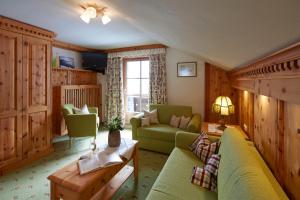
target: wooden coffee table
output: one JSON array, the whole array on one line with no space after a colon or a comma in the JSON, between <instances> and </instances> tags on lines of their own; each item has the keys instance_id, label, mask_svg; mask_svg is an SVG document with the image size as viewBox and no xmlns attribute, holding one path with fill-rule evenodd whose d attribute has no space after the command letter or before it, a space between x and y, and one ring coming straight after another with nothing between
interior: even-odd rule
<instances>
[{"instance_id":1,"label":"wooden coffee table","mask_svg":"<svg viewBox=\"0 0 300 200\"><path fill-rule=\"evenodd\" d=\"M105 168L83 175L79 175L79 170L77 165L77 161L70 164L57 171L48 177L50 181L51 185L51 200L59 200L57 199L72 200L103 199L110 199L113 195L129 177L134 172L134 177L136 182L138 178L138 142L136 142L131 158L127 159L122 157L123 163ZM133 160L134 167L127 165L130 160Z\"/></svg>"}]
</instances>

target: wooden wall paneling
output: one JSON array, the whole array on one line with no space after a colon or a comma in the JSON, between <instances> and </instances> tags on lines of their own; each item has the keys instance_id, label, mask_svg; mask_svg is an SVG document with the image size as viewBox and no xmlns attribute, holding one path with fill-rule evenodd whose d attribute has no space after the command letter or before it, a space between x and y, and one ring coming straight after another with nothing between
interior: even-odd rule
<instances>
[{"instance_id":1,"label":"wooden wall paneling","mask_svg":"<svg viewBox=\"0 0 300 200\"><path fill-rule=\"evenodd\" d=\"M52 84L53 86L68 85L93 85L97 84L97 73L95 72L79 69L64 69L58 68L56 69L52 69Z\"/></svg>"},{"instance_id":2,"label":"wooden wall paneling","mask_svg":"<svg viewBox=\"0 0 300 200\"><path fill-rule=\"evenodd\" d=\"M208 63L205 63L205 117L205 121L210 122L216 122L220 119L219 115L212 112L212 105L217 97L221 95L229 96L236 108L238 108L238 94L237 90L232 88L229 81L226 71L222 69ZM226 123L233 124L237 124L238 122L237 117L238 113L238 109L236 109L235 114L230 116L226 117Z\"/></svg>"},{"instance_id":3,"label":"wooden wall paneling","mask_svg":"<svg viewBox=\"0 0 300 200\"><path fill-rule=\"evenodd\" d=\"M167 48L167 46L162 44L151 44L149 45L143 45L137 46L127 47L112 49L104 50L105 53L122 52L127 51L132 51L143 50L148 49L163 48Z\"/></svg>"},{"instance_id":4,"label":"wooden wall paneling","mask_svg":"<svg viewBox=\"0 0 300 200\"><path fill-rule=\"evenodd\" d=\"M233 87L243 90L247 90L255 94L254 103L254 142L260 153L271 169L278 181L283 187L291 199L300 199L300 193L299 189L300 183L300 151L299 147L300 143L300 75L300 42L280 51L252 63L242 68L232 70L229 74L230 79ZM242 112L239 116L239 123L243 124L248 111L245 105L241 103L239 110ZM239 96L239 102L245 102L247 98L246 99L240 91Z\"/></svg>"},{"instance_id":5,"label":"wooden wall paneling","mask_svg":"<svg viewBox=\"0 0 300 200\"><path fill-rule=\"evenodd\" d=\"M22 153L22 89L21 85L22 77L22 34L14 33L0 29L0 95L2 98L0 102L0 168L4 166L17 161L21 159ZM0 172L1 175L1 169Z\"/></svg>"},{"instance_id":6,"label":"wooden wall paneling","mask_svg":"<svg viewBox=\"0 0 300 200\"><path fill-rule=\"evenodd\" d=\"M257 94L261 94L275 98L281 100L293 103L300 104L300 87L298 87L300 82L300 43L298 43L293 45L271 55L250 64L242 68L237 69L233 70L229 73L230 78L233 87L243 90L250 91Z\"/></svg>"},{"instance_id":7,"label":"wooden wall paneling","mask_svg":"<svg viewBox=\"0 0 300 200\"><path fill-rule=\"evenodd\" d=\"M285 111L285 106L284 101L278 100L277 101L277 126L278 134L276 138L276 154L277 152L276 159L277 167L275 172L278 180L281 185L284 186L284 173L285 169L284 160L284 156L285 150L284 152L284 147L285 123L285 117L284 119Z\"/></svg>"},{"instance_id":8,"label":"wooden wall paneling","mask_svg":"<svg viewBox=\"0 0 300 200\"><path fill-rule=\"evenodd\" d=\"M300 192L299 188L300 184L300 130L300 104L293 104L285 102L284 117L284 131L285 129L284 138L284 184L291 199L300 199Z\"/></svg>"},{"instance_id":9,"label":"wooden wall paneling","mask_svg":"<svg viewBox=\"0 0 300 200\"><path fill-rule=\"evenodd\" d=\"M251 141L255 140L254 139L254 94L247 91L243 91L239 90L238 93L239 99L238 108L237 106L239 116L238 118L240 127L246 132Z\"/></svg>"},{"instance_id":10,"label":"wooden wall paneling","mask_svg":"<svg viewBox=\"0 0 300 200\"><path fill-rule=\"evenodd\" d=\"M97 52L101 53L105 52L103 50L95 49L88 48L72 44L56 40L54 40L53 45L55 47L56 47L69 50L80 52Z\"/></svg>"},{"instance_id":11,"label":"wooden wall paneling","mask_svg":"<svg viewBox=\"0 0 300 200\"><path fill-rule=\"evenodd\" d=\"M51 42L27 36L23 36L23 81L24 79L23 88L23 128L24 132L23 137L23 157L29 157L46 149L51 147L51 103L50 99L52 90L51 89L50 81L51 53Z\"/></svg>"},{"instance_id":12,"label":"wooden wall paneling","mask_svg":"<svg viewBox=\"0 0 300 200\"><path fill-rule=\"evenodd\" d=\"M254 142L259 151L273 172L275 172L277 167L276 162L277 145L276 145L278 133L277 124L277 100L266 96L260 95L255 95L254 104Z\"/></svg>"}]
</instances>

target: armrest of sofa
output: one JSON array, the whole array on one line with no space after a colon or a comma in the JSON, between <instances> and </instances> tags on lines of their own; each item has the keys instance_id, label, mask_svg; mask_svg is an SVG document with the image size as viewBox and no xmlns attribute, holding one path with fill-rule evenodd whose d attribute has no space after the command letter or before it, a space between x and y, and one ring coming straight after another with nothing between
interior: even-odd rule
<instances>
[{"instance_id":1,"label":"armrest of sofa","mask_svg":"<svg viewBox=\"0 0 300 200\"><path fill-rule=\"evenodd\" d=\"M176 134L175 139L175 145L176 147L189 150L189 145L191 145L195 139L200 135L196 133L195 133L180 131L179 130Z\"/></svg>"},{"instance_id":2,"label":"armrest of sofa","mask_svg":"<svg viewBox=\"0 0 300 200\"><path fill-rule=\"evenodd\" d=\"M92 113L99 115L98 114L98 107L88 107L89 112Z\"/></svg>"},{"instance_id":3,"label":"armrest of sofa","mask_svg":"<svg viewBox=\"0 0 300 200\"><path fill-rule=\"evenodd\" d=\"M187 127L187 130L188 132L199 133L201 128L201 115L199 114L194 114L192 118Z\"/></svg>"},{"instance_id":4,"label":"armrest of sofa","mask_svg":"<svg viewBox=\"0 0 300 200\"><path fill-rule=\"evenodd\" d=\"M97 130L97 116L95 113L91 113L89 114L70 114L66 116L65 117L66 122L68 131L68 134L72 137L94 136L96 136Z\"/></svg>"},{"instance_id":5,"label":"armrest of sofa","mask_svg":"<svg viewBox=\"0 0 300 200\"><path fill-rule=\"evenodd\" d=\"M179 132L176 132L175 141L175 146L179 148L190 150L189 147L189 145L191 145L199 135L198 133L194 133L181 131L177 131ZM214 142L219 141L220 137L214 136L212 136L208 135L209 140L212 142Z\"/></svg>"},{"instance_id":6,"label":"armrest of sofa","mask_svg":"<svg viewBox=\"0 0 300 200\"><path fill-rule=\"evenodd\" d=\"M132 137L133 139L137 139L137 127L138 129L141 125L141 119L144 115L144 113L140 113L134 116L130 119L130 122L132 126Z\"/></svg>"}]
</instances>

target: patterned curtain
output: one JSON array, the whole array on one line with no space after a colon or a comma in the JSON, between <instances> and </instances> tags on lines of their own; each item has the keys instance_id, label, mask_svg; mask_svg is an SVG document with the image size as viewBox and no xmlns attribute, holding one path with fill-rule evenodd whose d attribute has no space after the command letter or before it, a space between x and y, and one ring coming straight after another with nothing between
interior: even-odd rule
<instances>
[{"instance_id":1,"label":"patterned curtain","mask_svg":"<svg viewBox=\"0 0 300 200\"><path fill-rule=\"evenodd\" d=\"M161 53L159 54L152 54L149 56L150 68L150 104L166 104L167 102L167 96L166 75L166 55L165 53Z\"/></svg>"},{"instance_id":2,"label":"patterned curtain","mask_svg":"<svg viewBox=\"0 0 300 200\"><path fill-rule=\"evenodd\" d=\"M119 116L122 118L124 124L123 92L122 68L122 59L119 57L115 57L113 58L108 58L106 72L106 92L105 113L105 118L107 123L111 122L111 121L114 117Z\"/></svg>"}]
</instances>

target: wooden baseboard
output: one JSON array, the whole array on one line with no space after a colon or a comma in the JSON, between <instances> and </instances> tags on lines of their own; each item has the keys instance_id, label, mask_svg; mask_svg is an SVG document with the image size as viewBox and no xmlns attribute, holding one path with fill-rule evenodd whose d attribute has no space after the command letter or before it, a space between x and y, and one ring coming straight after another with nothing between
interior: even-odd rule
<instances>
[{"instance_id":1,"label":"wooden baseboard","mask_svg":"<svg viewBox=\"0 0 300 200\"><path fill-rule=\"evenodd\" d=\"M24 159L18 162L7 165L0 168L0 176L2 176L10 172L25 166L45 156L54 151L53 147L51 145L51 147L27 159Z\"/></svg>"}]
</instances>

